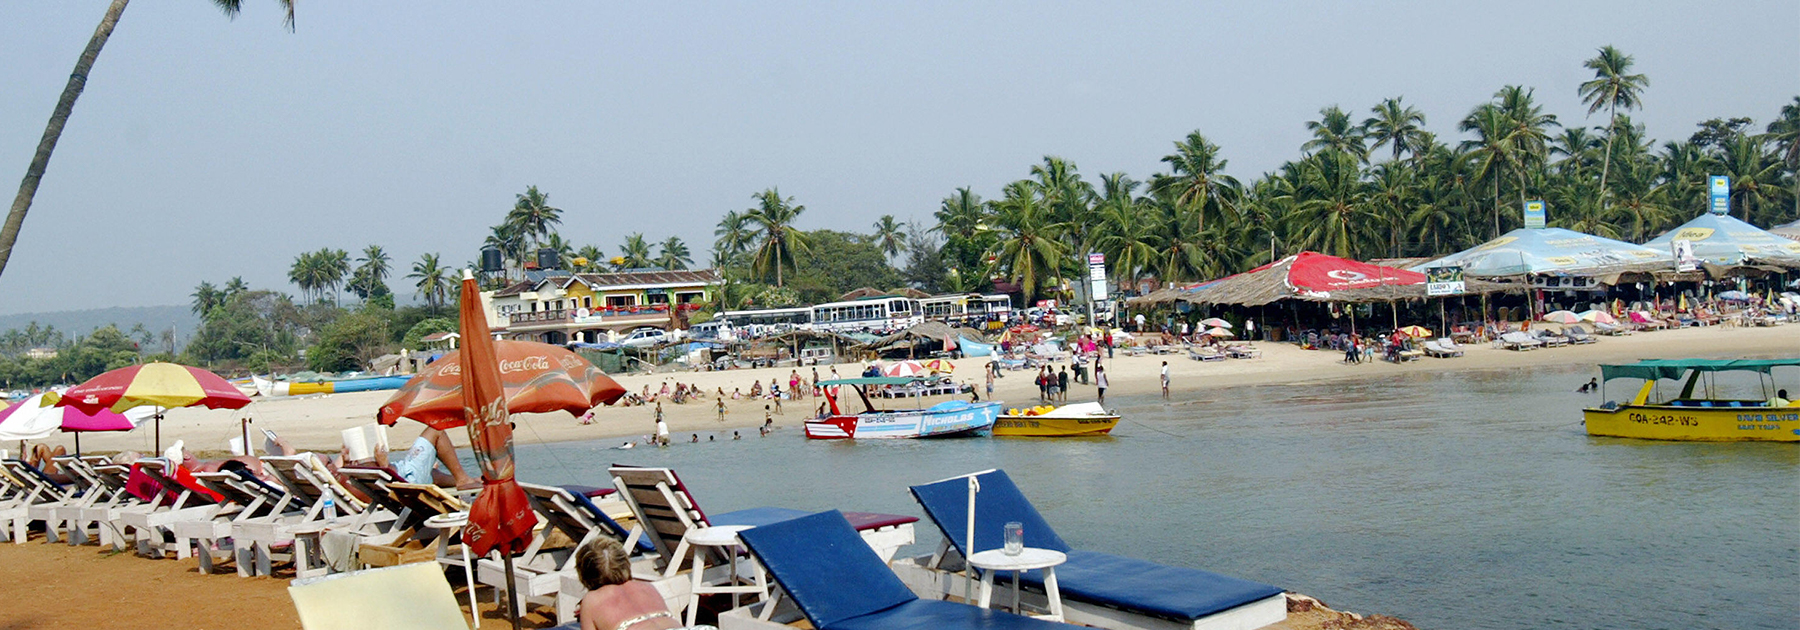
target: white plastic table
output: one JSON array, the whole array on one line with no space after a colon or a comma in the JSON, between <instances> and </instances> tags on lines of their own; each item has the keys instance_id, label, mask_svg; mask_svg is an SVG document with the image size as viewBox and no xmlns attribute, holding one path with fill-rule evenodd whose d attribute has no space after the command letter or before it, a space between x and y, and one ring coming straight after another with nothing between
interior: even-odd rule
<instances>
[{"instance_id":1,"label":"white plastic table","mask_svg":"<svg viewBox=\"0 0 1800 630\"><path fill-rule=\"evenodd\" d=\"M465 511L438 515L423 520L423 525L430 528L442 530L438 538L439 546L438 554L440 562L445 559L450 538L454 535L454 530L460 530L466 526L469 513ZM465 574L470 611L471 628L479 628L478 611L475 592L476 583L473 572L473 567L467 544L461 545L462 567Z\"/></svg>"},{"instance_id":2,"label":"white plastic table","mask_svg":"<svg viewBox=\"0 0 1800 630\"><path fill-rule=\"evenodd\" d=\"M977 604L984 609L990 606L993 587L993 579L995 571L1013 571L1013 608L1015 613L1024 614L1020 606L1020 589L1018 573L1025 570L1042 569L1044 573L1044 584L1047 596L1048 614L1037 617L1063 622L1063 611L1054 568L1066 561L1066 554L1055 550L1026 547L1017 555L1007 555L1002 548L974 553L966 559L970 565L983 570L982 586Z\"/></svg>"},{"instance_id":3,"label":"white plastic table","mask_svg":"<svg viewBox=\"0 0 1800 630\"><path fill-rule=\"evenodd\" d=\"M691 551L690 570L692 574L692 592L687 609L686 622L688 626L695 626L699 599L702 594L727 593L732 594L732 607L737 608L739 594L748 593L760 594L763 601L768 601L770 597L766 576L760 565L755 565L752 585L736 585L738 575L736 546L741 545L737 533L752 528L751 526L715 526L688 530L683 539ZM704 584L705 556L707 547L723 548L725 555L729 557L728 584L720 586L708 586ZM774 607L765 605L765 617Z\"/></svg>"}]
</instances>

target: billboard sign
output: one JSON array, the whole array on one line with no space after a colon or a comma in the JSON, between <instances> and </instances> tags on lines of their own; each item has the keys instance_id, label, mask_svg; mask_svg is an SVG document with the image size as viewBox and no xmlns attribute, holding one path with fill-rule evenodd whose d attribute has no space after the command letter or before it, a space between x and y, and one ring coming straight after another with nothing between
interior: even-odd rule
<instances>
[{"instance_id":1,"label":"billboard sign","mask_svg":"<svg viewBox=\"0 0 1800 630\"><path fill-rule=\"evenodd\" d=\"M1109 298L1105 258L1104 253L1088 253L1090 289L1091 299L1095 301L1105 301Z\"/></svg>"},{"instance_id":2,"label":"billboard sign","mask_svg":"<svg viewBox=\"0 0 1800 630\"><path fill-rule=\"evenodd\" d=\"M1546 215L1545 202L1541 200L1531 200L1525 202L1524 211L1524 228L1541 229L1546 227Z\"/></svg>"},{"instance_id":3,"label":"billboard sign","mask_svg":"<svg viewBox=\"0 0 1800 630\"><path fill-rule=\"evenodd\" d=\"M1676 261L1676 272L1687 272L1697 270L1699 261L1694 252L1692 241L1684 239L1671 240L1672 253Z\"/></svg>"},{"instance_id":4,"label":"billboard sign","mask_svg":"<svg viewBox=\"0 0 1800 630\"><path fill-rule=\"evenodd\" d=\"M1709 211L1715 215L1725 215L1729 213L1730 176L1715 176L1709 176L1709 194L1710 202Z\"/></svg>"},{"instance_id":5,"label":"billboard sign","mask_svg":"<svg viewBox=\"0 0 1800 630\"><path fill-rule=\"evenodd\" d=\"M1455 295L1464 293L1466 289L1462 266L1445 266L1441 267L1430 267L1425 270L1427 281L1427 296Z\"/></svg>"}]
</instances>

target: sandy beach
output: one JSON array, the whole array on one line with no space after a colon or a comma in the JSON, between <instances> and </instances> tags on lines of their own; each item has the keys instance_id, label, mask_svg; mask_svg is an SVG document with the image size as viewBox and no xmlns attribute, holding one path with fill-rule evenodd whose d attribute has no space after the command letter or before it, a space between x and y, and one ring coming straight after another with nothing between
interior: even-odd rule
<instances>
[{"instance_id":1,"label":"sandy beach","mask_svg":"<svg viewBox=\"0 0 1800 630\"><path fill-rule=\"evenodd\" d=\"M1590 365L1603 362L1627 362L1645 358L1769 356L1800 351L1800 326L1745 328L1715 326L1604 337L1594 344L1520 352L1472 344L1464 357L1393 363L1343 364L1339 352L1303 350L1288 343L1258 343L1262 358L1198 363L1181 354L1128 357L1121 353L1104 362L1111 385L1109 396L1155 395L1159 390L1158 372L1163 361L1169 362L1174 399L1193 398L1195 393L1218 388L1364 378L1419 371L1492 370L1545 365ZM161 426L165 444L182 438L193 451L223 451L229 439L240 434L239 418L250 417L253 436L258 429L273 430L303 449L338 451L341 430L372 422L376 410L392 392L361 393L262 399L239 411L179 409L170 411ZM789 368L618 376L617 380L629 391L658 390L665 381L688 383L710 393L723 389L727 395L727 419L719 422L713 397L680 404L664 404L665 416L678 443L694 434L728 440L733 430L753 438L770 400L729 399L733 389L748 391L752 381L778 379L785 389ZM520 443L607 439L636 440L654 431L654 406L596 408L592 425L582 425L570 413L519 414L516 438ZM81 446L91 452L153 449L153 427L146 425L131 433L85 434ZM994 398L1015 406L1035 405L1037 394L1030 371L1017 371L997 380ZM784 402L784 414L773 415L777 428L796 429L820 402L816 397ZM985 357L957 360L956 380L981 386ZM418 425L405 420L389 431L394 443L407 443ZM1068 401L1094 400L1095 387L1072 383ZM71 436L57 435L43 443L74 446ZM854 376L861 364L838 365L840 375ZM451 432L458 445L466 444L466 434ZM820 375L830 378L830 367L823 367Z\"/></svg>"}]
</instances>

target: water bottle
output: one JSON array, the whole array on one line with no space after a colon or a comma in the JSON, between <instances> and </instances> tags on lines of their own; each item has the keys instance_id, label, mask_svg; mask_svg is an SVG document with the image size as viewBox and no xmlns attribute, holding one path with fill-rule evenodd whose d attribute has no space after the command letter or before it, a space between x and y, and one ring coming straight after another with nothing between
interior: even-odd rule
<instances>
[{"instance_id":1,"label":"water bottle","mask_svg":"<svg viewBox=\"0 0 1800 630\"><path fill-rule=\"evenodd\" d=\"M334 499L329 493L324 497L323 504L324 512L327 517L331 517L336 515L334 508Z\"/></svg>"}]
</instances>

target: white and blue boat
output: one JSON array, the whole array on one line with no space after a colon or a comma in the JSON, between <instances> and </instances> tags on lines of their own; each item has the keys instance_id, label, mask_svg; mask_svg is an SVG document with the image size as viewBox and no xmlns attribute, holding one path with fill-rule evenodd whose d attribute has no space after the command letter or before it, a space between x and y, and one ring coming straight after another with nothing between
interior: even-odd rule
<instances>
[{"instance_id":1,"label":"white and blue boat","mask_svg":"<svg viewBox=\"0 0 1800 630\"><path fill-rule=\"evenodd\" d=\"M923 408L890 410L876 409L869 394L869 387L905 386L927 379L917 377L866 377L820 381L819 386L824 388L827 407L819 416L805 423L806 436L810 439L891 439L953 437L983 435L991 430L1003 407L999 401L978 402L948 401ZM840 409L837 395L846 384L858 394L865 408L861 413L846 413Z\"/></svg>"}]
</instances>

